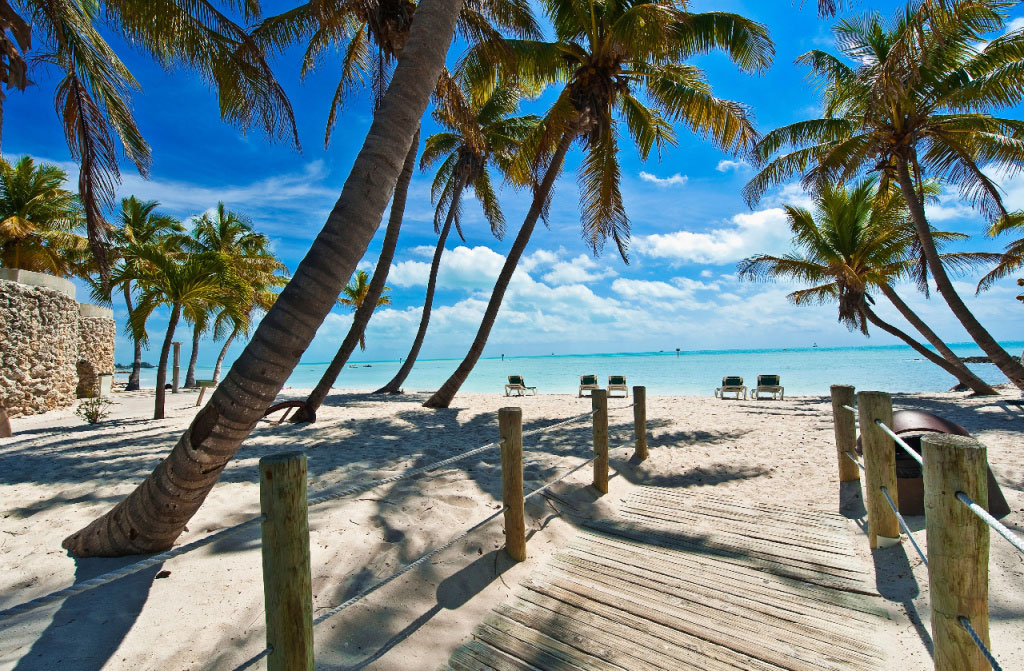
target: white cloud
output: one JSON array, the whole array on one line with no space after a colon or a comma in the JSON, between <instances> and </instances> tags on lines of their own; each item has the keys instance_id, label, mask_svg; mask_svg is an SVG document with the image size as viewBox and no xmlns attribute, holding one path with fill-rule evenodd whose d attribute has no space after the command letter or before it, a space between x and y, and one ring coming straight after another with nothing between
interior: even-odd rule
<instances>
[{"instance_id":1,"label":"white cloud","mask_svg":"<svg viewBox=\"0 0 1024 671\"><path fill-rule=\"evenodd\" d=\"M535 269L542 266L551 266L559 261L564 250L553 251L541 249L531 254L525 256L520 260L519 267L527 272L531 272Z\"/></svg>"},{"instance_id":2,"label":"white cloud","mask_svg":"<svg viewBox=\"0 0 1024 671\"><path fill-rule=\"evenodd\" d=\"M1007 23L1005 33L1008 33L1019 30L1024 29L1024 17L1016 17Z\"/></svg>"},{"instance_id":3,"label":"white cloud","mask_svg":"<svg viewBox=\"0 0 1024 671\"><path fill-rule=\"evenodd\" d=\"M617 272L611 268L601 266L586 255L582 254L569 261L559 261L553 264L551 270L542 276L544 282L555 285L592 282L604 278L616 276Z\"/></svg>"},{"instance_id":4,"label":"white cloud","mask_svg":"<svg viewBox=\"0 0 1024 671\"><path fill-rule=\"evenodd\" d=\"M460 246L450 250L445 250L441 260L438 278L439 286L451 289L475 290L491 289L505 260L503 256L486 247L480 246L472 248ZM426 286L429 277L430 263L422 261L406 260L394 264L389 272L388 284L398 287Z\"/></svg>"},{"instance_id":5,"label":"white cloud","mask_svg":"<svg viewBox=\"0 0 1024 671\"><path fill-rule=\"evenodd\" d=\"M673 233L638 236L633 239L632 247L637 254L653 258L666 259L673 263L724 264L734 262L756 253L779 253L789 248L791 235L784 211L778 207L747 213L733 215L728 227L717 228L704 232L678 231Z\"/></svg>"},{"instance_id":6,"label":"white cloud","mask_svg":"<svg viewBox=\"0 0 1024 671\"><path fill-rule=\"evenodd\" d=\"M720 161L716 166L716 170L723 173L733 171L746 170L750 168L749 164L744 161L738 161L725 159Z\"/></svg>"},{"instance_id":7,"label":"white cloud","mask_svg":"<svg viewBox=\"0 0 1024 671\"><path fill-rule=\"evenodd\" d=\"M660 187L677 186L682 186L686 184L688 180L687 176L678 173L666 178L660 178L653 174L641 170L639 177L643 180L654 184Z\"/></svg>"},{"instance_id":8,"label":"white cloud","mask_svg":"<svg viewBox=\"0 0 1024 671\"><path fill-rule=\"evenodd\" d=\"M705 269L700 272L700 276L704 278L710 278L714 275L712 271L708 269Z\"/></svg>"}]
</instances>

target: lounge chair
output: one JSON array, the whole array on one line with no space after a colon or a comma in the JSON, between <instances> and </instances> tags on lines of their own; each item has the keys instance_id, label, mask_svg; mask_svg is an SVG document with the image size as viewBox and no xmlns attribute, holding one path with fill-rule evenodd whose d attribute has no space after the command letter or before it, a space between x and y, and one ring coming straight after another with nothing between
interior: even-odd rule
<instances>
[{"instance_id":1,"label":"lounge chair","mask_svg":"<svg viewBox=\"0 0 1024 671\"><path fill-rule=\"evenodd\" d=\"M578 398L583 396L583 391L588 390L600 389L596 375L580 375L580 382Z\"/></svg>"},{"instance_id":2,"label":"lounge chair","mask_svg":"<svg viewBox=\"0 0 1024 671\"><path fill-rule=\"evenodd\" d=\"M727 376L722 378L722 385L718 388L716 388L714 394L716 397L724 399L725 393L735 393L737 401L741 394L745 401L747 394L747 388L743 384L743 378L739 376Z\"/></svg>"},{"instance_id":3,"label":"lounge chair","mask_svg":"<svg viewBox=\"0 0 1024 671\"><path fill-rule=\"evenodd\" d=\"M536 394L536 386L530 387L526 386L522 376L516 375L508 375L508 384L505 385L505 396L511 396L513 391L518 396L522 396L528 391L532 391L535 396Z\"/></svg>"},{"instance_id":4,"label":"lounge chair","mask_svg":"<svg viewBox=\"0 0 1024 671\"><path fill-rule=\"evenodd\" d=\"M625 393L625 397L628 397L629 393L628 387L626 383L626 377L621 375L609 375L607 389L610 397L613 391L621 391Z\"/></svg>"},{"instance_id":5,"label":"lounge chair","mask_svg":"<svg viewBox=\"0 0 1024 671\"><path fill-rule=\"evenodd\" d=\"M779 384L780 380L780 375L759 375L757 379L757 386L751 393L751 397L754 401L759 399L759 394L771 394L772 399L784 400L784 387Z\"/></svg>"}]
</instances>

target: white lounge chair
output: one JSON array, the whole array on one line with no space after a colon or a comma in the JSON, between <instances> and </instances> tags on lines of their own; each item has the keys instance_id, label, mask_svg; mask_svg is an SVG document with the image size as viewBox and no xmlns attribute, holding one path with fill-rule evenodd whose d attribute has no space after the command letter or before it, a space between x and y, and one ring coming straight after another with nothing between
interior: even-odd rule
<instances>
[{"instance_id":1,"label":"white lounge chair","mask_svg":"<svg viewBox=\"0 0 1024 671\"><path fill-rule=\"evenodd\" d=\"M580 384L578 397L583 397L583 391L588 390L600 389L596 375L580 375Z\"/></svg>"},{"instance_id":2,"label":"white lounge chair","mask_svg":"<svg viewBox=\"0 0 1024 671\"><path fill-rule=\"evenodd\" d=\"M522 376L516 375L508 375L508 384L505 385L505 395L510 396L514 391L516 396L521 396L530 391L536 396L536 387L530 387L526 386Z\"/></svg>"},{"instance_id":3,"label":"white lounge chair","mask_svg":"<svg viewBox=\"0 0 1024 671\"><path fill-rule=\"evenodd\" d=\"M755 389L751 391L751 398L755 400L759 400L759 394L771 394L772 399L780 400L784 400L784 387L780 385L780 375L759 375L757 379L757 385Z\"/></svg>"},{"instance_id":4,"label":"white lounge chair","mask_svg":"<svg viewBox=\"0 0 1024 671\"><path fill-rule=\"evenodd\" d=\"M628 397L629 391L626 381L626 377L621 375L609 375L607 389L610 397L613 391L621 391L625 393L625 397Z\"/></svg>"},{"instance_id":5,"label":"white lounge chair","mask_svg":"<svg viewBox=\"0 0 1024 671\"><path fill-rule=\"evenodd\" d=\"M744 401L747 396L747 387L743 385L743 378L739 376L727 376L722 378L722 383L720 387L715 389L714 396L724 399L725 393L735 393L738 401L741 394Z\"/></svg>"}]
</instances>

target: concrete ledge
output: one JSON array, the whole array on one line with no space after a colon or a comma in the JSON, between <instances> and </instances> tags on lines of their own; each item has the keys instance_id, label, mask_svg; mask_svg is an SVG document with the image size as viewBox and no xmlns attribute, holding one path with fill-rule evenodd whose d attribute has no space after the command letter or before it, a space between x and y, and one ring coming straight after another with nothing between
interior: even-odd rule
<instances>
[{"instance_id":1,"label":"concrete ledge","mask_svg":"<svg viewBox=\"0 0 1024 671\"><path fill-rule=\"evenodd\" d=\"M0 280L6 280L26 285L46 288L58 291L72 298L76 298L76 287L71 281L51 275L18 269L0 268Z\"/></svg>"},{"instance_id":2,"label":"concrete ledge","mask_svg":"<svg viewBox=\"0 0 1024 671\"><path fill-rule=\"evenodd\" d=\"M113 319L113 310L110 308L84 303L79 303L79 312L81 318L100 318Z\"/></svg>"}]
</instances>

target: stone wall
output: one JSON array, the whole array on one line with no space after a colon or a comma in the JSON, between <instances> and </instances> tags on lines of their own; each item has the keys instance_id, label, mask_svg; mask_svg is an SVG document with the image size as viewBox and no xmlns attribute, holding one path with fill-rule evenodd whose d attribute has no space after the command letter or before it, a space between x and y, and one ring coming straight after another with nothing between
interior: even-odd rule
<instances>
[{"instance_id":1,"label":"stone wall","mask_svg":"<svg viewBox=\"0 0 1024 671\"><path fill-rule=\"evenodd\" d=\"M73 404L76 395L79 330L79 310L77 301L66 293L54 288L27 285L0 279L0 395L10 417L40 413Z\"/></svg>"},{"instance_id":2,"label":"stone wall","mask_svg":"<svg viewBox=\"0 0 1024 671\"><path fill-rule=\"evenodd\" d=\"M78 323L79 334L78 347L78 381L77 396L82 397L92 397L99 395L98 374L112 374L114 369L114 346L116 329L111 310L86 304L79 304L80 317Z\"/></svg>"},{"instance_id":3,"label":"stone wall","mask_svg":"<svg viewBox=\"0 0 1024 671\"><path fill-rule=\"evenodd\" d=\"M0 399L11 417L35 414L72 405L77 397L99 395L98 375L113 372L116 328L111 309L76 302L74 285L69 281L47 275L18 270L0 269Z\"/></svg>"}]
</instances>

